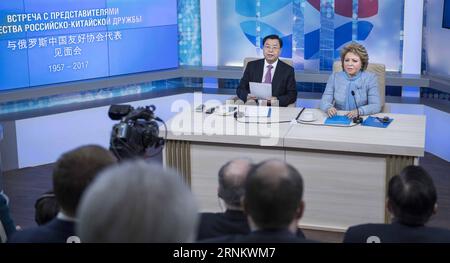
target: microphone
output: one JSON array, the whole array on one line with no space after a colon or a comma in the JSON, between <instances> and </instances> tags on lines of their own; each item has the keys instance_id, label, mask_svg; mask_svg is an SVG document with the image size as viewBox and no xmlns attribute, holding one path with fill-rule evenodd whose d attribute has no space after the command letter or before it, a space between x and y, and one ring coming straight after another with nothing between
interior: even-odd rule
<instances>
[{"instance_id":1,"label":"microphone","mask_svg":"<svg viewBox=\"0 0 450 263\"><path fill-rule=\"evenodd\" d=\"M244 114L244 113L236 111L235 111L233 115L234 117L234 119L238 120L238 118L242 118Z\"/></svg>"},{"instance_id":2,"label":"microphone","mask_svg":"<svg viewBox=\"0 0 450 263\"><path fill-rule=\"evenodd\" d=\"M353 119L353 123L359 124L362 123L363 120L361 116L360 118L359 112L359 108L358 108L355 96L355 93L352 89L351 94L353 97L355 104L357 112L357 117L354 117Z\"/></svg>"}]
</instances>

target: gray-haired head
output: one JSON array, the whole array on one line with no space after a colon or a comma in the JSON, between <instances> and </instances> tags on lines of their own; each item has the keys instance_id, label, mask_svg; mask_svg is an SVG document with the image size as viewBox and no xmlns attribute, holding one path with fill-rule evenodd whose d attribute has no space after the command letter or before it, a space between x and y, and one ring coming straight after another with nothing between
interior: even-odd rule
<instances>
[{"instance_id":1,"label":"gray-haired head","mask_svg":"<svg viewBox=\"0 0 450 263\"><path fill-rule=\"evenodd\" d=\"M198 221L198 210L192 194L189 189L183 182L181 177L169 171L164 171L161 166L139 160L126 162L106 170L102 173L98 177L88 189L83 197L78 213L79 223L77 227L77 232L82 242L159 242L163 243L184 242L190 242L194 240Z\"/></svg>"}]
</instances>

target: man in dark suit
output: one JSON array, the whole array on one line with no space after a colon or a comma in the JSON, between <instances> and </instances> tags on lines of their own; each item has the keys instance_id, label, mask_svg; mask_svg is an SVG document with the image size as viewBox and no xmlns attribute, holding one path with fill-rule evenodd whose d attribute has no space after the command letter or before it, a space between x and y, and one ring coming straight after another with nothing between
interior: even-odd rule
<instances>
[{"instance_id":1,"label":"man in dark suit","mask_svg":"<svg viewBox=\"0 0 450 263\"><path fill-rule=\"evenodd\" d=\"M393 177L389 182L387 207L389 211L393 216L393 222L390 224L367 224L350 227L345 234L344 239L344 243L378 243L382 242L389 243L425 243L450 242L450 230L425 226L429 219L437 210L437 196L435 187L431 178L423 168L418 166L407 166L400 174Z\"/></svg>"},{"instance_id":2,"label":"man in dark suit","mask_svg":"<svg viewBox=\"0 0 450 263\"><path fill-rule=\"evenodd\" d=\"M228 162L220 168L218 175L219 186L218 189L218 195L224 202L226 209L225 213L201 213L200 218L200 222L198 230L197 240L212 238L226 235L237 234L246 234L250 232L249 226L241 204L241 199L244 194L244 188L247 175L253 165L249 159L236 159Z\"/></svg>"},{"instance_id":3,"label":"man in dark suit","mask_svg":"<svg viewBox=\"0 0 450 263\"><path fill-rule=\"evenodd\" d=\"M209 242L213 243L218 242L253 243L299 243L312 242L302 237L297 234L297 227L304 210L304 203L302 199L303 191L303 181L299 172L292 166L282 161L274 160L269 160L260 163L251 169L247 177L243 202L244 207L251 230L248 235L235 235L206 240L203 242Z\"/></svg>"},{"instance_id":4,"label":"man in dark suit","mask_svg":"<svg viewBox=\"0 0 450 263\"><path fill-rule=\"evenodd\" d=\"M116 159L112 153L102 147L94 145L90 145L77 148L62 155L56 163L53 172L53 186L56 199L60 206L60 211L55 219L41 226L20 231L15 232L12 236L9 242L14 243L62 243L71 242L71 240L77 241L75 234L75 217L79 201L84 191L97 174L106 167L115 163Z\"/></svg>"},{"instance_id":5,"label":"man in dark suit","mask_svg":"<svg viewBox=\"0 0 450 263\"><path fill-rule=\"evenodd\" d=\"M252 94L250 92L249 82L257 82L272 83L272 97L266 98L268 103L278 100L279 105L284 107L296 102L297 97L297 93L294 68L280 60L279 57L283 43L281 39L276 35L268 35L263 40L264 45L263 49L264 59L249 62L246 67L244 74L237 89L237 95L242 101L246 102L249 100L256 100L257 98Z\"/></svg>"}]
</instances>

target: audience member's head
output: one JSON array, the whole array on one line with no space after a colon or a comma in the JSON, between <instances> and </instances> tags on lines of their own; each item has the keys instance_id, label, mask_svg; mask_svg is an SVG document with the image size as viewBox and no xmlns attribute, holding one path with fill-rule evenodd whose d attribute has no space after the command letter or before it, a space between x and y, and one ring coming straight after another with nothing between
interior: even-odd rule
<instances>
[{"instance_id":1,"label":"audience member's head","mask_svg":"<svg viewBox=\"0 0 450 263\"><path fill-rule=\"evenodd\" d=\"M244 195L246 178L249 171L252 167L252 162L248 159L235 159L228 162L220 168L218 175L219 182L218 195L221 199L223 199L228 209L242 210L241 200Z\"/></svg>"},{"instance_id":2,"label":"audience member's head","mask_svg":"<svg viewBox=\"0 0 450 263\"><path fill-rule=\"evenodd\" d=\"M78 204L85 189L97 174L102 170L108 166L115 163L116 159L113 154L101 146L93 145L86 145L72 150L62 155L56 162L53 172L53 187L56 198L62 212L66 215L71 217L75 217Z\"/></svg>"},{"instance_id":3,"label":"audience member's head","mask_svg":"<svg viewBox=\"0 0 450 263\"><path fill-rule=\"evenodd\" d=\"M192 194L189 189L184 183L180 176L168 171L164 171L159 165L146 163L142 160L134 160L125 162L104 171L99 176L90 186L83 197L78 213L79 222L77 232L82 242L169 242L189 242L195 239L198 217L198 210Z\"/></svg>"},{"instance_id":4,"label":"audience member's head","mask_svg":"<svg viewBox=\"0 0 450 263\"><path fill-rule=\"evenodd\" d=\"M253 228L260 229L270 229L289 228L292 232L296 232L298 222L303 213L304 205L302 200L303 190L303 181L299 172L292 166L282 161L276 160L267 160L256 165L248 174L245 190L244 208L249 217L249 222Z\"/></svg>"},{"instance_id":5,"label":"audience member's head","mask_svg":"<svg viewBox=\"0 0 450 263\"><path fill-rule=\"evenodd\" d=\"M35 204L35 222L39 225L43 225L50 221L56 217L60 209L54 193L53 191L48 191L40 196L36 201Z\"/></svg>"},{"instance_id":6,"label":"audience member's head","mask_svg":"<svg viewBox=\"0 0 450 263\"><path fill-rule=\"evenodd\" d=\"M408 166L401 171L400 175L396 175L390 180L388 188L388 208L397 220L401 223L408 225L424 225L435 211L437 202L437 193L433 181L427 172L421 166Z\"/></svg>"}]
</instances>

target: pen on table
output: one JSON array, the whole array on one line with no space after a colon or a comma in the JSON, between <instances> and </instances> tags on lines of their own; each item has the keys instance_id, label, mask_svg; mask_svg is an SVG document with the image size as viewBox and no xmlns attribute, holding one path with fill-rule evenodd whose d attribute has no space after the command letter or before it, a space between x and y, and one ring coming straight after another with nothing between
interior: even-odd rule
<instances>
[{"instance_id":1,"label":"pen on table","mask_svg":"<svg viewBox=\"0 0 450 263\"><path fill-rule=\"evenodd\" d=\"M297 121L298 119L301 115L302 113L305 109L305 107L302 108L302 109L298 114L296 118Z\"/></svg>"}]
</instances>

